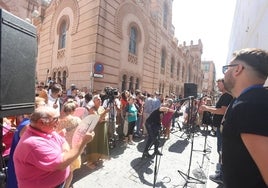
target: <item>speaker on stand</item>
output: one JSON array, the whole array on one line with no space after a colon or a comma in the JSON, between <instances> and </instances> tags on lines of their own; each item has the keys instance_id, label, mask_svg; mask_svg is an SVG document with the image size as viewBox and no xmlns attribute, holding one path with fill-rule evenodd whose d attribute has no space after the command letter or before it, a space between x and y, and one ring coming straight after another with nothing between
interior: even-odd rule
<instances>
[{"instance_id":1,"label":"speaker on stand","mask_svg":"<svg viewBox=\"0 0 268 188\"><path fill-rule=\"evenodd\" d=\"M28 114L34 112L35 102L35 73L37 50L37 38L35 26L21 19L2 9L0 9L0 55L1 53L0 62L0 142L2 146L3 117L12 116L22 114ZM1 169L3 169L3 165L1 161ZM2 154L2 147L0 147L0 151Z\"/></svg>"},{"instance_id":2,"label":"speaker on stand","mask_svg":"<svg viewBox=\"0 0 268 188\"><path fill-rule=\"evenodd\" d=\"M10 116L27 113L32 113L34 109L35 91L35 73L37 50L37 43L36 28L31 24L17 17L2 9L0 9L0 14L1 20L0 27L1 41L0 52L1 53L0 64L0 117Z\"/></svg>"},{"instance_id":3,"label":"speaker on stand","mask_svg":"<svg viewBox=\"0 0 268 188\"><path fill-rule=\"evenodd\" d=\"M191 83L184 83L184 96L185 98L191 96L193 96L195 99L197 96L197 84Z\"/></svg>"}]
</instances>

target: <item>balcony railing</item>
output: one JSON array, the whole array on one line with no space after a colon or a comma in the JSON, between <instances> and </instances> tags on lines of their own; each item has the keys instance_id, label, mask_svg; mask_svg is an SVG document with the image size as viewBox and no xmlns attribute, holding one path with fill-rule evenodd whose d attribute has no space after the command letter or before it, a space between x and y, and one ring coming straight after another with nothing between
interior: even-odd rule
<instances>
[{"instance_id":1,"label":"balcony railing","mask_svg":"<svg viewBox=\"0 0 268 188\"><path fill-rule=\"evenodd\" d=\"M128 54L128 62L135 64L139 63L137 61L137 56L135 54L129 53Z\"/></svg>"},{"instance_id":2,"label":"balcony railing","mask_svg":"<svg viewBox=\"0 0 268 188\"><path fill-rule=\"evenodd\" d=\"M57 58L59 59L65 57L65 48L61 48L63 49L59 49L57 53Z\"/></svg>"}]
</instances>

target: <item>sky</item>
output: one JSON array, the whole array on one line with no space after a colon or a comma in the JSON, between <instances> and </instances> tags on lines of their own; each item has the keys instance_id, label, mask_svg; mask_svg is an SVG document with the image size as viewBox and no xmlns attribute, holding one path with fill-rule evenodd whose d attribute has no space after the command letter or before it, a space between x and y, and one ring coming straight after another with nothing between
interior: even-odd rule
<instances>
[{"instance_id":1,"label":"sky","mask_svg":"<svg viewBox=\"0 0 268 188\"><path fill-rule=\"evenodd\" d=\"M193 40L193 44L197 44L199 39L201 39L203 46L203 53L201 59L214 62L216 67L216 78L220 78L224 76L221 71L221 67L227 63L228 48L229 42L230 34L235 7L236 1L234 0L173 0L173 10L172 15L173 17L172 22L175 27L175 37L179 40L179 44L182 44L185 40L186 45L190 45L190 41Z\"/></svg>"}]
</instances>

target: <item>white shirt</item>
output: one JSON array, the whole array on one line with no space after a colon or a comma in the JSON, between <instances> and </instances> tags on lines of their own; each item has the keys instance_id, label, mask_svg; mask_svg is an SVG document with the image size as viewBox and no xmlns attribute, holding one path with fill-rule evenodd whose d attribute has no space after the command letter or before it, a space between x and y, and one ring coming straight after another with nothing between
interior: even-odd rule
<instances>
[{"instance_id":1,"label":"white shirt","mask_svg":"<svg viewBox=\"0 0 268 188\"><path fill-rule=\"evenodd\" d=\"M50 95L48 95L48 101L47 105L51 107L52 107L57 110L57 116L60 116L60 102L59 98L54 98ZM52 106L55 104L57 104L57 107L55 108Z\"/></svg>"}]
</instances>

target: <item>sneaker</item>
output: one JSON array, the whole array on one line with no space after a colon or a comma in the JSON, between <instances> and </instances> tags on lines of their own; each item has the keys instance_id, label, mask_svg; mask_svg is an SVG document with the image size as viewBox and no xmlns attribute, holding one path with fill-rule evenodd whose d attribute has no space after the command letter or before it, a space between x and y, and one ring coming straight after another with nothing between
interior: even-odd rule
<instances>
[{"instance_id":1,"label":"sneaker","mask_svg":"<svg viewBox=\"0 0 268 188\"><path fill-rule=\"evenodd\" d=\"M130 145L134 145L136 144L132 141L129 141L128 144Z\"/></svg>"},{"instance_id":2,"label":"sneaker","mask_svg":"<svg viewBox=\"0 0 268 188\"><path fill-rule=\"evenodd\" d=\"M144 152L142 156L142 158L152 158L152 157L148 152Z\"/></svg>"},{"instance_id":3,"label":"sneaker","mask_svg":"<svg viewBox=\"0 0 268 188\"><path fill-rule=\"evenodd\" d=\"M125 148L128 147L128 142L124 141L122 145L120 146Z\"/></svg>"},{"instance_id":4,"label":"sneaker","mask_svg":"<svg viewBox=\"0 0 268 188\"><path fill-rule=\"evenodd\" d=\"M215 173L218 174L220 173L222 169L221 168L221 164L219 163L217 163Z\"/></svg>"},{"instance_id":5,"label":"sneaker","mask_svg":"<svg viewBox=\"0 0 268 188\"><path fill-rule=\"evenodd\" d=\"M216 131L212 129L211 131L210 129L210 133L212 136L216 136Z\"/></svg>"},{"instance_id":6,"label":"sneaker","mask_svg":"<svg viewBox=\"0 0 268 188\"><path fill-rule=\"evenodd\" d=\"M209 179L214 182L219 184L223 184L223 178L221 174L219 173L217 174L211 175L210 174Z\"/></svg>"},{"instance_id":7,"label":"sneaker","mask_svg":"<svg viewBox=\"0 0 268 188\"><path fill-rule=\"evenodd\" d=\"M154 152L154 155L158 155L162 156L163 154L158 150Z\"/></svg>"}]
</instances>

